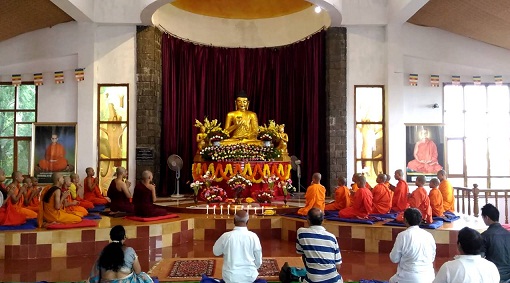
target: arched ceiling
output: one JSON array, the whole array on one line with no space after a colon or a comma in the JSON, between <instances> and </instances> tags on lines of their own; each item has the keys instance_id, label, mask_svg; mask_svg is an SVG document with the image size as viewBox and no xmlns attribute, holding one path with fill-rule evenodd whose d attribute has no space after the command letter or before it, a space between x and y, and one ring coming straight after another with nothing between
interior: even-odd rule
<instances>
[{"instance_id":1,"label":"arched ceiling","mask_svg":"<svg viewBox=\"0 0 510 283\"><path fill-rule=\"evenodd\" d=\"M260 19L278 17L296 13L312 6L310 2L299 0L221 0L175 0L171 5L191 13L212 17L231 19Z\"/></svg>"}]
</instances>

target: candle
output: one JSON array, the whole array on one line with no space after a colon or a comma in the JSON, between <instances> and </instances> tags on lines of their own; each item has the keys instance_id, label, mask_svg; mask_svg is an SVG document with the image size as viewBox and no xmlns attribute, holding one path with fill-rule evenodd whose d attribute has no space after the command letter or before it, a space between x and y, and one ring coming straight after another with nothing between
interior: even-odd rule
<instances>
[{"instance_id":1,"label":"candle","mask_svg":"<svg viewBox=\"0 0 510 283\"><path fill-rule=\"evenodd\" d=\"M250 206L248 204L247 208L247 212L249 215L250 210Z\"/></svg>"},{"instance_id":2,"label":"candle","mask_svg":"<svg viewBox=\"0 0 510 283\"><path fill-rule=\"evenodd\" d=\"M220 205L220 215L223 215L223 207L224 206Z\"/></svg>"},{"instance_id":3,"label":"candle","mask_svg":"<svg viewBox=\"0 0 510 283\"><path fill-rule=\"evenodd\" d=\"M230 205L231 204L227 205L227 215L230 215L229 210L230 212Z\"/></svg>"},{"instance_id":4,"label":"candle","mask_svg":"<svg viewBox=\"0 0 510 283\"><path fill-rule=\"evenodd\" d=\"M262 205L261 210L261 214L264 214L264 207Z\"/></svg>"},{"instance_id":5,"label":"candle","mask_svg":"<svg viewBox=\"0 0 510 283\"><path fill-rule=\"evenodd\" d=\"M215 212L216 208L216 205L214 205L213 208L213 214L216 215L216 210Z\"/></svg>"},{"instance_id":6,"label":"candle","mask_svg":"<svg viewBox=\"0 0 510 283\"><path fill-rule=\"evenodd\" d=\"M257 207L254 207L254 215L258 214L257 213Z\"/></svg>"},{"instance_id":7,"label":"candle","mask_svg":"<svg viewBox=\"0 0 510 283\"><path fill-rule=\"evenodd\" d=\"M237 205L234 205L234 214L236 214L237 210Z\"/></svg>"},{"instance_id":8,"label":"candle","mask_svg":"<svg viewBox=\"0 0 510 283\"><path fill-rule=\"evenodd\" d=\"M209 209L209 206L207 203L206 208L206 214L210 214L208 213Z\"/></svg>"},{"instance_id":9,"label":"candle","mask_svg":"<svg viewBox=\"0 0 510 283\"><path fill-rule=\"evenodd\" d=\"M244 210L244 206L242 204L240 208L242 210Z\"/></svg>"}]
</instances>

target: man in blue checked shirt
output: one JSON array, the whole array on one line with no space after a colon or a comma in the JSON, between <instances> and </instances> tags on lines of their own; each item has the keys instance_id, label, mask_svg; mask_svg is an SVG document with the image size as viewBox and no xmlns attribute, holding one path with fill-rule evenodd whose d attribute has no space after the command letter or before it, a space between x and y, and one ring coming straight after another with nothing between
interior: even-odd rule
<instances>
[{"instance_id":1,"label":"man in blue checked shirt","mask_svg":"<svg viewBox=\"0 0 510 283\"><path fill-rule=\"evenodd\" d=\"M300 279L300 282L304 282L317 283L321 282L328 283L343 283L340 273L340 269L342 261L340 251L336 237L332 234L326 231L322 224L324 217L323 212L317 208L312 208L307 212L309 227L307 228L303 227L298 229L297 234L296 252L301 255L307 272L305 277Z\"/></svg>"}]
</instances>

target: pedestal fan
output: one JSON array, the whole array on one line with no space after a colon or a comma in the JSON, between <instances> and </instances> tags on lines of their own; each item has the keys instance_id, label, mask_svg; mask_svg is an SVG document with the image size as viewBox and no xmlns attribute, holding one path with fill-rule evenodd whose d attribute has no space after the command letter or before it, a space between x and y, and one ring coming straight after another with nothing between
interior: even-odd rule
<instances>
[{"instance_id":1,"label":"pedestal fan","mask_svg":"<svg viewBox=\"0 0 510 283\"><path fill-rule=\"evenodd\" d=\"M182 169L183 165L183 161L181 157L177 155L173 154L174 155L169 156L167 160L167 164L170 169L176 172L176 193L171 195L171 197L176 198L181 198L185 195L180 194L179 187L180 170Z\"/></svg>"}]
</instances>

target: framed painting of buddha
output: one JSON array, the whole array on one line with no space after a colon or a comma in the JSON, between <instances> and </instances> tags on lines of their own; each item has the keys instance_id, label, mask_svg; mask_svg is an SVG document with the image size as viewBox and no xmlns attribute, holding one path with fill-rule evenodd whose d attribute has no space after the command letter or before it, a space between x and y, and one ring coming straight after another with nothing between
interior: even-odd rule
<instances>
[{"instance_id":1,"label":"framed painting of buddha","mask_svg":"<svg viewBox=\"0 0 510 283\"><path fill-rule=\"evenodd\" d=\"M76 123L34 123L32 135L31 170L31 175L37 178L39 183L52 183L52 174L56 172L62 172L65 176L74 172L76 165L76 148L77 128Z\"/></svg>"},{"instance_id":2,"label":"framed painting of buddha","mask_svg":"<svg viewBox=\"0 0 510 283\"><path fill-rule=\"evenodd\" d=\"M417 175L425 175L427 182L436 175L439 170L445 169L445 149L444 126L441 124L406 124L406 170L407 182L414 182Z\"/></svg>"}]
</instances>

